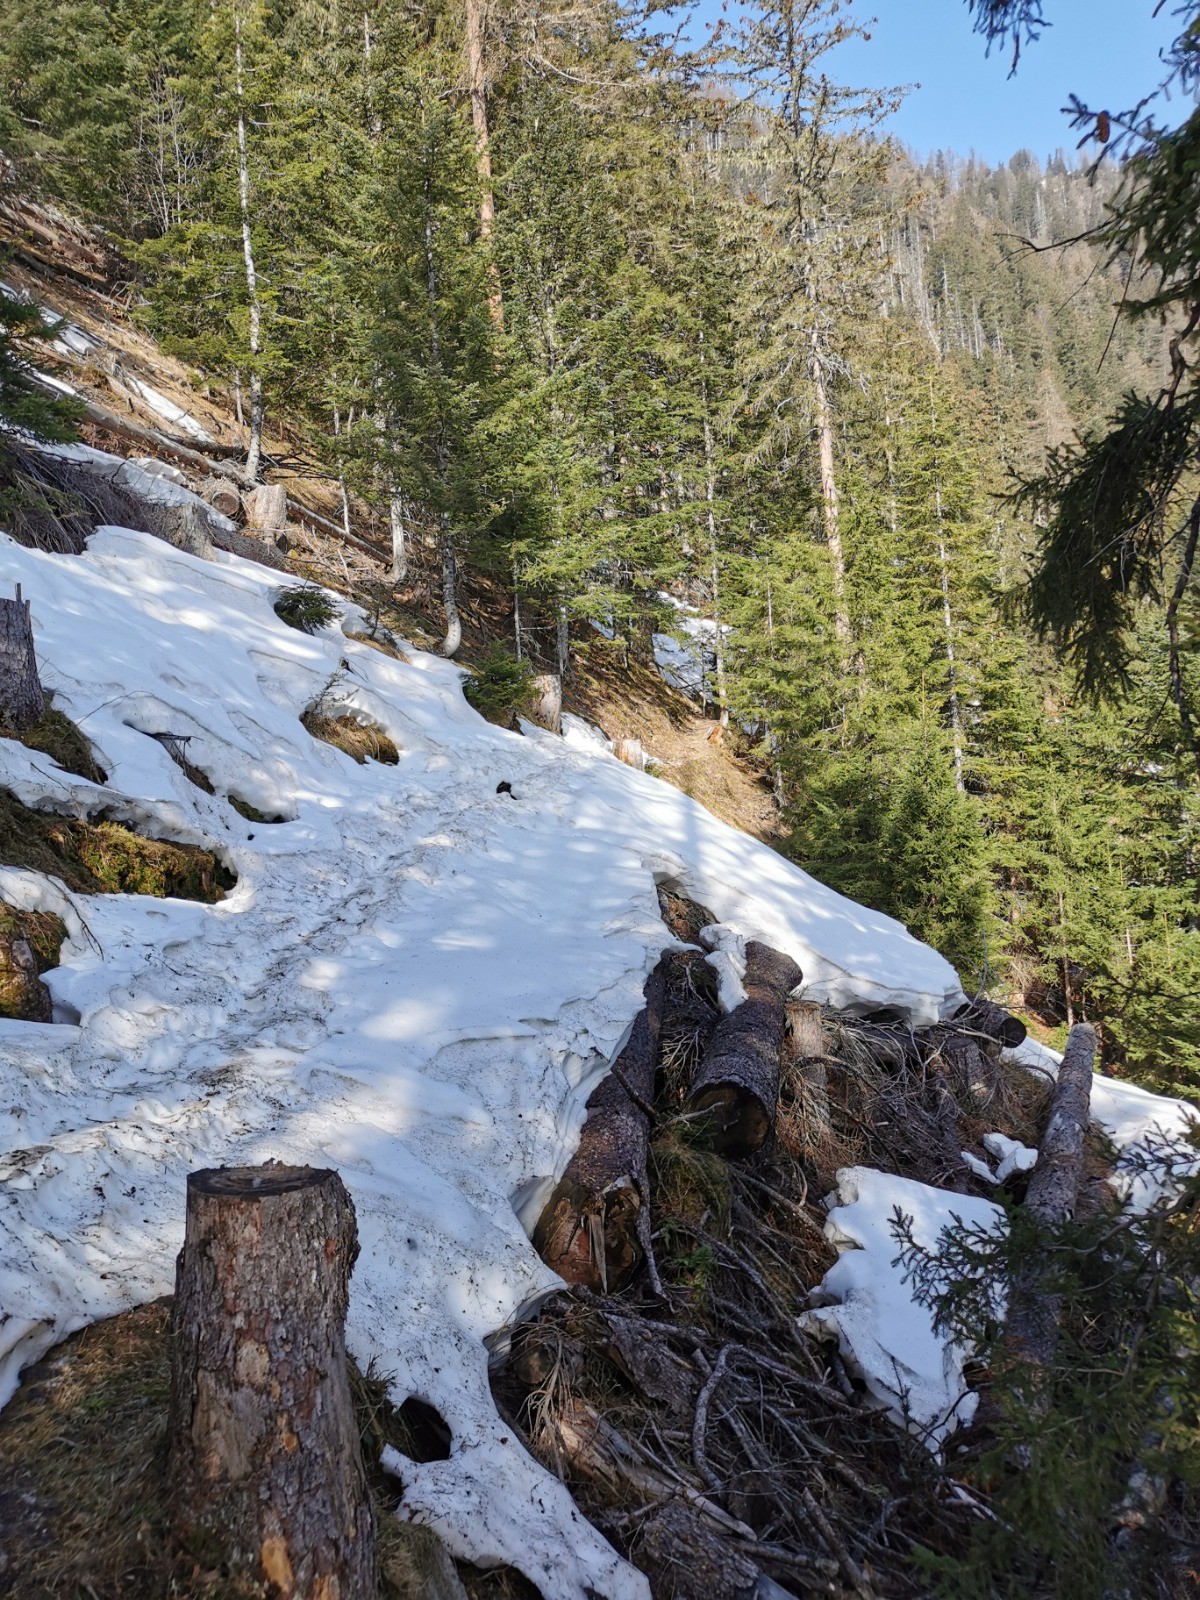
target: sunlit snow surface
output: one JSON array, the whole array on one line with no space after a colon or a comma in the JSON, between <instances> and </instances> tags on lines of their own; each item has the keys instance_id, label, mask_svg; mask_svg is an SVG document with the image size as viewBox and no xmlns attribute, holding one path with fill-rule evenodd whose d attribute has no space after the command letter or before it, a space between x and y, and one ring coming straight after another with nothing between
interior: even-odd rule
<instances>
[{"instance_id":1,"label":"sunlit snow surface","mask_svg":"<svg viewBox=\"0 0 1200 1600\"><path fill-rule=\"evenodd\" d=\"M760 936L798 959L814 997L861 1010L891 1004L926 1022L960 998L950 966L888 918L841 899L670 787L578 742L498 731L469 709L456 667L423 653L402 664L333 630L311 638L276 619L277 576L228 555L205 564L146 535L101 529L84 557L42 556L0 537L0 583L30 598L42 680L95 744L110 781L102 790L10 740L0 740L0 781L29 805L127 820L156 835L218 848L238 874L237 888L217 907L133 897L71 897L38 875L0 868L3 898L62 911L71 930L61 967L48 978L63 1025L0 1023L0 1402L12 1392L21 1368L72 1329L171 1290L189 1169L275 1159L337 1166L356 1200L363 1250L352 1281L349 1339L355 1357L388 1375L395 1401L416 1393L440 1409L454 1433L449 1461L401 1467L405 1514L432 1524L462 1557L518 1564L548 1598L645 1596L646 1585L577 1514L565 1489L526 1456L494 1413L482 1338L556 1281L535 1255L518 1220L570 1158L589 1091L640 1005L643 978L671 939L658 914L655 880L669 880L743 938ZM299 715L323 694L327 711L368 714L397 742L400 765L363 767L306 734ZM215 797L193 786L152 733L187 735L187 758L214 781ZM249 824L223 798L231 793L284 823Z\"/></svg>"}]
</instances>

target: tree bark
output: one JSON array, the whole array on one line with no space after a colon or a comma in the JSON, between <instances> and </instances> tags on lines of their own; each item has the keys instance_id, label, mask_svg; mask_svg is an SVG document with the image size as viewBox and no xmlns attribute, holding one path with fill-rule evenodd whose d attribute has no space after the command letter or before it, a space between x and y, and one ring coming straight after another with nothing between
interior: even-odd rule
<instances>
[{"instance_id":1,"label":"tree bark","mask_svg":"<svg viewBox=\"0 0 1200 1600\"><path fill-rule=\"evenodd\" d=\"M538 697L538 702L535 721L555 734L562 732L562 682L555 673L536 674L533 679L533 687Z\"/></svg>"},{"instance_id":2,"label":"tree bark","mask_svg":"<svg viewBox=\"0 0 1200 1600\"><path fill-rule=\"evenodd\" d=\"M814 332L812 371L814 384L820 479L826 537L830 555L834 608L835 633L840 645L845 649L849 648L851 632L845 593L845 562L841 537L839 497L834 462L833 425L829 406L824 361Z\"/></svg>"},{"instance_id":3,"label":"tree bark","mask_svg":"<svg viewBox=\"0 0 1200 1600\"><path fill-rule=\"evenodd\" d=\"M186 1546L198 1529L221 1545L226 1561L271 1585L277 1600L374 1600L378 1592L373 1518L349 1387L344 1337L349 1278L358 1248L353 1204L336 1172L271 1164L263 1167L202 1170L188 1175L185 1245L178 1259L173 1326L170 1462L176 1538Z\"/></svg>"},{"instance_id":4,"label":"tree bark","mask_svg":"<svg viewBox=\"0 0 1200 1600\"><path fill-rule=\"evenodd\" d=\"M828 1052L821 1007L811 1002L800 1001L787 1003L788 1047L792 1069L803 1090L802 1102L806 1125L805 1131L808 1142L819 1150L831 1134L827 1064Z\"/></svg>"},{"instance_id":5,"label":"tree bark","mask_svg":"<svg viewBox=\"0 0 1200 1600\"><path fill-rule=\"evenodd\" d=\"M1071 1030L1050 1103L1050 1111L1026 1194L1025 1209L1049 1230L1073 1216L1081 1179L1085 1138L1090 1118L1090 1098L1097 1038L1090 1024L1080 1023ZM1057 1345L1062 1299L1042 1290L1036 1262L1011 1285L1004 1338L1011 1355L1039 1370L1051 1364ZM1033 1406L1042 1404L1036 1388L1029 1400Z\"/></svg>"},{"instance_id":6,"label":"tree bark","mask_svg":"<svg viewBox=\"0 0 1200 1600\"><path fill-rule=\"evenodd\" d=\"M239 199L244 266L249 315L248 329L250 364L250 433L245 469L251 483L257 480L260 468L264 419L264 402L260 363L262 314L251 230L251 193L247 147L242 32L242 19L240 9L235 8L235 83L237 107L237 140Z\"/></svg>"},{"instance_id":7,"label":"tree bark","mask_svg":"<svg viewBox=\"0 0 1200 1600\"><path fill-rule=\"evenodd\" d=\"M542 1212L532 1242L548 1265L569 1283L609 1294L626 1284L650 1255L647 1161L650 1122L647 1110L654 1098L668 959L664 956L644 984L645 1007L636 1018L629 1038L609 1073L590 1095L580 1145Z\"/></svg>"},{"instance_id":8,"label":"tree bark","mask_svg":"<svg viewBox=\"0 0 1200 1600\"><path fill-rule=\"evenodd\" d=\"M41 719L46 710L45 697L38 674L29 602L23 599L21 586L16 584L14 600L0 599L0 725L20 734Z\"/></svg>"},{"instance_id":9,"label":"tree bark","mask_svg":"<svg viewBox=\"0 0 1200 1600\"><path fill-rule=\"evenodd\" d=\"M487 106L487 88L483 54L482 23L480 0L465 0L465 37L469 91L475 140L479 195L480 240L487 246L494 232L495 210ZM503 306L498 273L494 262L489 265L489 311L496 329L503 330Z\"/></svg>"},{"instance_id":10,"label":"tree bark","mask_svg":"<svg viewBox=\"0 0 1200 1600\"><path fill-rule=\"evenodd\" d=\"M778 1097L786 1002L791 991L802 981L802 971L791 958L754 940L746 946L745 1000L720 1021L693 1076L688 1105L692 1111L709 1113L714 1123L714 1147L726 1156L747 1156L760 1148L773 1128Z\"/></svg>"}]
</instances>

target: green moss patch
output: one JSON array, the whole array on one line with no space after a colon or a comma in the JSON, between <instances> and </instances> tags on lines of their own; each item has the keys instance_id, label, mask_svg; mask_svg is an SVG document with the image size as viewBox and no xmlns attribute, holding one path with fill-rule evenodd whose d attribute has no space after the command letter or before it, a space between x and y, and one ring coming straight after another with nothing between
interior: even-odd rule
<instances>
[{"instance_id":1,"label":"green moss patch","mask_svg":"<svg viewBox=\"0 0 1200 1600\"><path fill-rule=\"evenodd\" d=\"M399 751L388 735L375 725L362 723L352 716L330 717L311 707L301 718L302 724L312 736L340 749L360 765L369 759L384 764L394 765L399 763Z\"/></svg>"},{"instance_id":2,"label":"green moss patch","mask_svg":"<svg viewBox=\"0 0 1200 1600\"><path fill-rule=\"evenodd\" d=\"M231 807L247 820L256 824L270 825L282 823L288 819L283 817L264 814L251 803L235 795L231 794L226 797Z\"/></svg>"},{"instance_id":3,"label":"green moss patch","mask_svg":"<svg viewBox=\"0 0 1200 1600\"><path fill-rule=\"evenodd\" d=\"M15 737L29 748L46 754L60 767L98 784L105 784L108 776L96 761L90 743L71 719L51 706L38 721L23 733L4 735Z\"/></svg>"},{"instance_id":4,"label":"green moss patch","mask_svg":"<svg viewBox=\"0 0 1200 1600\"><path fill-rule=\"evenodd\" d=\"M218 902L237 880L212 852L197 847L142 837L116 822L88 822L32 811L7 790L0 789L0 863L55 875L78 893L126 893L187 899L210 903Z\"/></svg>"},{"instance_id":5,"label":"green moss patch","mask_svg":"<svg viewBox=\"0 0 1200 1600\"><path fill-rule=\"evenodd\" d=\"M39 981L40 974L58 965L61 947L67 932L64 922L54 913L21 910L0 901L0 1017L28 1021L50 1021L51 1003L49 993Z\"/></svg>"}]
</instances>

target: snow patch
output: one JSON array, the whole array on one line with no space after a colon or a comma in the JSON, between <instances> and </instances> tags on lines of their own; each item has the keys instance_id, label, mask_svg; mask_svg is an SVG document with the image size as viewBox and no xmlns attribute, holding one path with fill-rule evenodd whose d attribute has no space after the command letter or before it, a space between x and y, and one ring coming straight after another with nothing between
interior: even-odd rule
<instances>
[{"instance_id":1,"label":"snow patch","mask_svg":"<svg viewBox=\"0 0 1200 1600\"><path fill-rule=\"evenodd\" d=\"M491 1405L484 1338L557 1285L525 1236L534 1196L562 1173L577 1141L588 1093L620 1045L660 950L675 943L660 918L655 881L668 878L722 924L721 950L756 937L788 953L803 967L806 997L863 1012L890 1005L920 1025L946 1015L964 1000L951 967L891 919L845 900L668 785L610 759L595 740L520 737L487 724L462 698L460 668L419 651L398 662L332 628L310 637L276 618L277 576L228 554L206 563L147 535L106 527L79 558L28 551L0 534L0 582L20 581L31 604L42 679L95 745L110 782L95 786L12 740L0 740L0 781L27 804L81 817L103 811L149 833L217 851L239 876L235 889L216 906L125 896L78 897L39 875L5 873L0 893L34 897L64 914L71 934L47 986L73 1026L0 1023L0 1403L24 1367L74 1328L171 1291L189 1169L270 1159L338 1167L356 1202L362 1248L351 1289L348 1344L359 1363L376 1362L397 1405L414 1393L439 1409L455 1436L449 1460L420 1466L397 1459L403 1514L432 1523L465 1559L516 1561L549 1600L646 1600L647 1585L576 1512L562 1486L520 1450ZM302 711L328 695L380 725L402 752L398 766L357 765L302 727ZM144 493L192 498L184 487L78 445L61 449L115 463ZM150 732L189 734L188 755L218 792L198 790ZM232 793L285 823L250 824L226 801Z\"/></svg>"}]
</instances>

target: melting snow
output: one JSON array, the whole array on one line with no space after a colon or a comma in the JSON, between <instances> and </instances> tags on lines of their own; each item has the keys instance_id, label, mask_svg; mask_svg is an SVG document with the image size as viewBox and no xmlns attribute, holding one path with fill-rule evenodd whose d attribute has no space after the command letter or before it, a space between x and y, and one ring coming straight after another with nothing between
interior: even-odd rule
<instances>
[{"instance_id":1,"label":"melting snow","mask_svg":"<svg viewBox=\"0 0 1200 1600\"><path fill-rule=\"evenodd\" d=\"M860 1011L896 1006L921 1024L962 1000L952 968L889 918L847 902L666 784L628 768L585 739L523 738L488 725L464 701L453 665L416 651L402 664L331 629L313 638L284 626L271 609L282 585L269 571L226 555L205 564L146 535L102 528L81 558L36 554L0 535L0 582L20 581L31 602L42 680L94 742L111 781L100 789L11 740L0 740L0 781L28 804L80 816L99 810L161 836L217 849L238 873L238 886L217 906L123 896L75 897L39 875L4 869L0 894L64 913L70 936L49 983L63 1026L0 1022L0 1399L12 1394L21 1368L74 1328L171 1290L190 1168L271 1159L337 1166L356 1202L363 1250L353 1278L348 1342L360 1364L375 1360L398 1403L414 1393L438 1408L454 1433L450 1459L423 1465L392 1458L404 1487L403 1514L434 1525L458 1556L518 1564L550 1600L644 1600L646 1584L577 1513L565 1489L526 1456L500 1422L489 1395L484 1337L558 1283L531 1249L515 1210L563 1170L576 1141L587 1096L639 1007L644 976L671 939L658 914L656 881L700 900L737 939L763 938L801 963L809 997ZM361 766L306 733L299 715L318 700L381 724L402 753L399 766ZM188 735L188 757L218 788L212 797L195 788L153 736ZM284 822L250 824L226 802L230 793ZM155 494L187 494L163 479L147 480Z\"/></svg>"}]
</instances>

